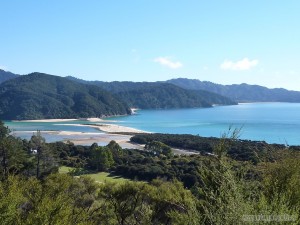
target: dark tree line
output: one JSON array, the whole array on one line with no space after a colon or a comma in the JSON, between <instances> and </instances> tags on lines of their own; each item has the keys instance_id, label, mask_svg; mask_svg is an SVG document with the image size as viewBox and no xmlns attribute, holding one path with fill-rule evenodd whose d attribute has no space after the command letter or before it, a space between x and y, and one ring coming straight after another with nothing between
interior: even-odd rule
<instances>
[{"instance_id":1,"label":"dark tree line","mask_svg":"<svg viewBox=\"0 0 300 225\"><path fill-rule=\"evenodd\" d=\"M133 142L141 144L145 144L149 143L153 141L158 141L163 143L171 147L189 150L196 151L204 154L208 153L212 153L213 151L223 138L207 137L203 137L195 135L185 134L166 134L154 133L152 134L137 134L130 139ZM273 160L272 152L287 148L285 145L275 144L269 144L264 141L255 141L235 139L233 140L227 138L228 145L227 152L228 156L236 160L245 161L252 161L253 163L257 163L260 161L268 161ZM293 147L295 150L296 148L294 145Z\"/></svg>"}]
</instances>

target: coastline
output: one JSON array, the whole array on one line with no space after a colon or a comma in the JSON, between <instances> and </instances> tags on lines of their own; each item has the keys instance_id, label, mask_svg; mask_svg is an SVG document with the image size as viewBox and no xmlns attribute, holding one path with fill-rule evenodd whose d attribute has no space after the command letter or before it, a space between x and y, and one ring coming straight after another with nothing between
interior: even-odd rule
<instances>
[{"instance_id":1,"label":"coastline","mask_svg":"<svg viewBox=\"0 0 300 225\"><path fill-rule=\"evenodd\" d=\"M109 124L102 123L98 124L72 124L72 126L86 126L90 127L95 128L106 133L125 133L123 134L130 133L151 133L145 131L133 128L119 125L113 124ZM65 124L61 124L59 125L63 125ZM69 125L71 124L67 124L65 125Z\"/></svg>"},{"instance_id":2,"label":"coastline","mask_svg":"<svg viewBox=\"0 0 300 225\"><path fill-rule=\"evenodd\" d=\"M62 122L77 121L81 121L98 122L102 122L106 121L100 118L80 118L78 119L45 119L29 120L12 120L12 122ZM109 121L112 122L114 121Z\"/></svg>"},{"instance_id":3,"label":"coastline","mask_svg":"<svg viewBox=\"0 0 300 225\"><path fill-rule=\"evenodd\" d=\"M71 142L77 145L92 145L94 142L101 146L107 145L110 141L114 140L123 148L144 150L144 145L136 143L131 143L130 139L134 134L149 133L149 132L129 127L119 125L115 124L107 124L105 120L97 118L85 118L84 121L95 122L95 124L58 124L64 126L87 126L98 130L103 132L89 132L67 131L62 130L56 131L52 130L48 131L42 130L40 131L42 135L53 136L57 136L61 137L61 141L65 142ZM30 120L14 121L17 122L58 122L81 121L84 119L44 119L42 120ZM195 152L179 149L172 148L174 154L183 155L200 154ZM16 133L34 134L37 131L16 131Z\"/></svg>"},{"instance_id":4,"label":"coastline","mask_svg":"<svg viewBox=\"0 0 300 225\"><path fill-rule=\"evenodd\" d=\"M28 120L13 120L13 122L19 122L42 123L60 123L56 125L65 126L84 126L93 128L99 131L91 132L66 131L64 130L40 130L41 134L49 137L53 137L57 136L64 142L72 142L76 145L92 145L93 143L97 143L100 145L106 145L112 140L116 141L122 148L130 148L143 149L143 146L130 142L130 138L134 135L132 134L149 133L148 132L130 127L123 126L115 124L111 124L118 121L111 120L107 121L101 118L81 118L79 119L50 119ZM74 124L70 123L66 124L61 124L61 122L76 122L74 121L89 122L91 124ZM29 131L16 131L16 133L25 134L33 134L37 131ZM137 109L132 109L132 113L135 114Z\"/></svg>"},{"instance_id":5,"label":"coastline","mask_svg":"<svg viewBox=\"0 0 300 225\"><path fill-rule=\"evenodd\" d=\"M79 118L61 119L42 119L24 120L10 120L13 122L62 122L77 121L81 121L98 122L108 122L103 118L110 118L122 116L128 116L133 115L137 113L136 111L141 110L138 108L130 108L131 114L121 115L116 115L104 116L100 118L98 117ZM118 121L110 120L108 121L111 122L116 122Z\"/></svg>"},{"instance_id":6,"label":"coastline","mask_svg":"<svg viewBox=\"0 0 300 225\"><path fill-rule=\"evenodd\" d=\"M110 141L114 140L115 141L123 148L128 148L143 149L143 145L137 144L130 142L130 138L134 135L122 134L101 133L93 132L86 132L66 131L40 131L42 136L47 137L51 139L54 137L60 137L54 141L71 142L77 145L91 145L94 143L96 143L101 146L107 145ZM30 136L36 133L36 131L18 131L15 133L22 134L30 134Z\"/></svg>"}]
</instances>

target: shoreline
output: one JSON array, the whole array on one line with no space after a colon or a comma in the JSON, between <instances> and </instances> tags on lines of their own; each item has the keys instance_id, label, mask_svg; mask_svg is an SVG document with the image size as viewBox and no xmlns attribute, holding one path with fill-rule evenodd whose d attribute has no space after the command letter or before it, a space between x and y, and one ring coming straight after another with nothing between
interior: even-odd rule
<instances>
[{"instance_id":1,"label":"shoreline","mask_svg":"<svg viewBox=\"0 0 300 225\"><path fill-rule=\"evenodd\" d=\"M94 128L105 133L124 133L122 134L131 133L129 134L136 133L151 133L146 131L145 131L130 127L113 124L100 123L98 124L58 124L61 126L84 126Z\"/></svg>"},{"instance_id":2,"label":"shoreline","mask_svg":"<svg viewBox=\"0 0 300 225\"><path fill-rule=\"evenodd\" d=\"M107 145L110 141L114 140L115 141L123 148L131 148L138 149L142 150L143 149L143 145L142 145L135 143L130 142L130 138L134 135L123 134L103 133L84 132L72 131L40 131L42 136L46 137L46 143L47 141L48 143L47 138L58 137L56 141L61 141L65 143L70 142L74 143L76 145L84 145L88 146L94 144L92 143L97 143L98 145L103 146ZM36 131L18 131L14 133L23 134L36 134Z\"/></svg>"},{"instance_id":3,"label":"shoreline","mask_svg":"<svg viewBox=\"0 0 300 225\"><path fill-rule=\"evenodd\" d=\"M103 133L81 132L71 131L40 131L42 135L50 135L59 136L63 139L56 141L61 141L65 143L71 142L75 145L81 145L88 146L96 143L101 146L106 146L109 142L113 140L120 145L123 149L133 149L144 150L144 144L140 144L129 141L133 134L125 134ZM171 148L175 155L191 155L200 154L199 152L183 149ZM17 131L17 133L30 133L35 134L37 131ZM65 136L71 136L70 137Z\"/></svg>"},{"instance_id":4,"label":"shoreline","mask_svg":"<svg viewBox=\"0 0 300 225\"><path fill-rule=\"evenodd\" d=\"M42 135L57 136L61 141L66 142L70 141L76 145L92 145L93 143L97 143L100 145L106 145L112 140L116 141L122 148L133 148L142 150L144 148L139 144L130 142L130 138L135 134L147 133L151 133L149 132L133 128L110 123L116 122L118 121L111 120L107 121L103 119L99 118L82 118L78 119L52 119L30 120L15 120L12 122L28 122L37 123L41 122L48 123L54 123L58 122L60 126L84 126L93 128L98 131L92 132L71 131L61 130L42 130L40 131ZM92 122L89 124L73 124L71 123L61 124L61 122L73 122L71 121ZM33 134L37 131L31 131L15 131L15 133L26 134ZM133 113L138 109L133 109Z\"/></svg>"},{"instance_id":5,"label":"shoreline","mask_svg":"<svg viewBox=\"0 0 300 225\"><path fill-rule=\"evenodd\" d=\"M81 121L98 122L105 122L105 120L100 118L81 118L77 119L45 119L29 120L12 120L12 122L62 122L77 121ZM114 121L109 121L112 122Z\"/></svg>"},{"instance_id":6,"label":"shoreline","mask_svg":"<svg viewBox=\"0 0 300 225\"><path fill-rule=\"evenodd\" d=\"M10 120L13 122L62 122L77 121L81 121L98 122L107 122L107 120L104 119L107 118L111 118L123 116L128 116L133 115L138 113L135 112L141 109L137 108L130 108L131 114L117 115L104 116L100 118L98 117L79 118L59 119L41 119L23 120ZM116 122L118 121L110 120L108 121L110 122Z\"/></svg>"},{"instance_id":7,"label":"shoreline","mask_svg":"<svg viewBox=\"0 0 300 225\"><path fill-rule=\"evenodd\" d=\"M86 126L94 128L101 132L91 132L69 131L59 130L57 131L53 130L48 131L42 130L40 131L42 135L57 136L62 139L56 141L71 142L76 145L91 145L96 142L98 145L103 146L107 145L112 140L116 141L122 148L144 150L144 145L139 144L131 142L130 139L134 134L151 133L144 131L129 127L122 126L114 124L105 124L102 123L98 124L60 124L58 125L77 126ZM200 154L195 152L181 149L172 148L173 153L177 155L185 155ZM42 121L52 122L56 122L77 121L77 119L50 119L48 120L42 120ZM20 133L35 134L37 131L15 131L16 133ZM95 121L94 119L87 121L99 122L98 117ZM34 122L38 122L35 119ZM29 120L28 122L33 122ZM20 120L16 122L21 122ZM41 120L37 120L40 122Z\"/></svg>"},{"instance_id":8,"label":"shoreline","mask_svg":"<svg viewBox=\"0 0 300 225\"><path fill-rule=\"evenodd\" d=\"M24 122L20 120L15 123L10 123L10 121L4 121L7 126L15 127L15 129L28 130L62 130L90 132L106 132L132 135L131 130L126 131L124 126L117 126L119 125L130 125L134 126L139 125L134 123L128 123L134 121L134 117L124 117L124 122L122 118L118 118L119 122L115 123L112 122L115 118L103 119L95 118L86 119L82 121L78 119L59 119L37 120L28 120L26 121L40 122L38 121L53 122L48 124L44 123L37 124ZM297 132L299 128L296 115L293 117L293 121L289 122L290 118L284 118L283 124L278 122L281 118L280 114L270 121L272 117L272 112L269 118L258 118L256 114L246 115L245 119L250 118L249 123L246 124L249 130L247 134L243 131L242 139L245 139L255 141L266 141L267 143L271 143L291 145L299 145L299 137L294 134L296 132L291 132L282 126L288 125ZM190 129L189 124L188 124L186 133L193 135L200 135L206 137L220 137L221 134L228 131L228 127L234 123L236 127L240 124L245 125L245 122L243 118L234 118L234 120L230 120L231 116L226 122L226 118L219 119L215 121L212 120L214 123L204 123L196 121L195 126L200 129L196 131ZM255 110L270 112L268 111L273 108L276 109L278 108L286 110L285 104L292 108L290 109L298 110L300 103L283 103L285 105L280 105L268 106L267 104L277 104L273 102L262 102L257 103L258 107L249 107L236 109L237 114L242 109L243 111L248 110L251 112ZM145 125L142 117L138 118L139 124L143 124L144 129L153 129L153 133L160 131L162 129L154 129L154 124L157 127L164 126L164 124L160 124L155 121L151 122L149 127L148 116ZM86 127L71 128L72 124L89 124L90 128ZM262 124L262 128L260 130L261 124L258 125L251 120L263 121L266 125ZM65 124L70 126L63 127L63 126L57 128L53 125ZM238 102L241 106L244 104L256 104L254 103L245 103ZM267 105L260 108L259 104L265 104ZM275 127L277 130L280 126L280 133L276 132ZM174 119L174 127L178 122ZM206 128L209 128L208 133L205 133ZM219 113L221 116L222 110L218 110ZM219 126L213 126L215 122ZM168 129L172 129L173 126L169 126ZM170 130L164 129L166 133ZM98 126L93 127L92 123ZM203 112L205 116L208 112ZM186 121L183 117L182 122ZM227 121L229 125L226 127L226 125ZM100 126L103 122L105 125ZM272 125L274 129L270 129ZM111 124L110 127L106 124ZM228 121L233 121L235 121L230 123ZM57 123L53 121L59 121ZM95 122L89 122L91 121L97 121ZM112 126L112 124L116 125L116 126ZM253 129L258 127L259 129Z\"/></svg>"},{"instance_id":9,"label":"shoreline","mask_svg":"<svg viewBox=\"0 0 300 225\"><path fill-rule=\"evenodd\" d=\"M96 124L71 124L73 123L67 124L60 124L58 125L75 126L85 126L97 129L97 130L102 131L106 133L120 133L124 134L128 133L132 134L133 133L151 133L149 132L134 128L115 124L109 124L111 123L115 123L119 121L109 120L105 120L102 118L82 118L74 119L76 118L72 119L47 119L27 120L12 120L12 122L22 122L43 123L55 123L80 121L81 122L83 121L95 123ZM140 109L136 108L131 108L132 115L136 114L136 111ZM111 116L109 117L103 117L106 118L112 118L116 116Z\"/></svg>"}]
</instances>

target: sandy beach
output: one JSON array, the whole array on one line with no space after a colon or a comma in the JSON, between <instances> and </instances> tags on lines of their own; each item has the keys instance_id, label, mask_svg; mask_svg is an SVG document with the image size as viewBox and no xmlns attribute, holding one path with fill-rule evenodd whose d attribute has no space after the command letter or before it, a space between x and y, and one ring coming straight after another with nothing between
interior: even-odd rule
<instances>
[{"instance_id":1,"label":"sandy beach","mask_svg":"<svg viewBox=\"0 0 300 225\"><path fill-rule=\"evenodd\" d=\"M55 141L61 141L66 142L70 141L76 145L93 145L91 144L96 143L99 145L106 145L112 140L116 141L122 148L128 148L143 149L143 145L135 144L130 142L130 137L131 139L132 135L121 134L117 134L94 132L84 132L58 131L40 131L42 136L50 139L54 138L58 140ZM36 134L36 131L16 131L15 134L16 135L28 134L30 138L33 134Z\"/></svg>"},{"instance_id":2,"label":"sandy beach","mask_svg":"<svg viewBox=\"0 0 300 225\"><path fill-rule=\"evenodd\" d=\"M144 150L144 145L142 145L130 142L130 138L137 133L150 133L145 131L129 127L112 124L103 123L103 120L96 118L91 118L84 121L95 122L95 124L58 124L61 126L65 125L68 126L86 126L94 128L101 132L88 132L68 131L60 130L58 131L54 130L50 131L46 130L40 130L42 136L50 138L50 139L58 137L59 141L67 142L69 141L77 145L91 145L95 143L102 146L106 145L112 140L116 141L122 148L128 148ZM58 122L75 121L78 119L52 119L50 120L35 120L17 121L20 122ZM186 155L195 154L199 153L184 150L182 149L173 149L174 154L188 154ZM36 133L36 131L14 131L16 135L24 133L30 136Z\"/></svg>"},{"instance_id":3,"label":"sandy beach","mask_svg":"<svg viewBox=\"0 0 300 225\"><path fill-rule=\"evenodd\" d=\"M142 130L141 130L129 127L117 125L115 124L97 123L99 124L58 124L61 126L65 125L66 126L85 126L94 128L107 133L120 133L124 134L129 133L127 134L138 133L150 133Z\"/></svg>"},{"instance_id":4,"label":"sandy beach","mask_svg":"<svg viewBox=\"0 0 300 225\"><path fill-rule=\"evenodd\" d=\"M122 148L130 148L143 150L144 145L142 145L130 142L130 138L135 134L142 133L151 133L145 131L129 127L119 125L115 124L105 123L108 121L98 118L86 118L84 119L52 119L34 120L30 120L14 121L17 122L53 122L51 123L60 122L56 125L65 126L85 126L90 127L103 132L89 132L67 131L62 130L56 131L40 131L42 135L50 137L58 136L62 141L66 142L70 141L76 145L91 145L96 142L99 145L106 145L112 140L116 141ZM197 153L188 151L180 149L173 149L174 154L199 154ZM61 124L61 122L69 122L72 121L82 121L93 122L90 124ZM15 133L22 133L33 134L37 131L18 131ZM108 122L112 122L111 120Z\"/></svg>"},{"instance_id":5,"label":"sandy beach","mask_svg":"<svg viewBox=\"0 0 300 225\"><path fill-rule=\"evenodd\" d=\"M143 149L144 147L143 145L135 144L130 142L130 138L133 136L127 135L110 134L108 135L104 134L99 136L83 137L82 136L74 139L68 139L76 145L90 145L94 143L98 143L100 145L106 145L112 140L116 141L122 148L126 148Z\"/></svg>"},{"instance_id":6,"label":"sandy beach","mask_svg":"<svg viewBox=\"0 0 300 225\"><path fill-rule=\"evenodd\" d=\"M14 121L17 122L30 122L32 123L37 122L54 123L58 122L60 126L85 126L90 127L103 132L88 132L66 131L62 130L58 131L40 131L42 135L50 137L60 136L58 137L65 142L70 141L75 144L82 145L90 145L94 143L98 143L100 145L104 145L108 144L111 140L115 140L121 147L126 148L135 148L140 149L144 148L140 145L131 143L130 140L133 134L138 133L147 133L147 132L133 128L119 125L115 124L111 124L111 122L116 122L111 120L108 122L100 118L81 118L79 119L48 119L34 120L30 120ZM86 121L92 124L75 124L69 123L63 124L60 122L71 122L74 121ZM37 131L19 131L18 133L22 133L33 134Z\"/></svg>"},{"instance_id":7,"label":"sandy beach","mask_svg":"<svg viewBox=\"0 0 300 225\"><path fill-rule=\"evenodd\" d=\"M141 130L129 127L122 126L114 124L101 124L97 125L86 125L92 127L97 128L102 131L109 133L150 133L142 130Z\"/></svg>"}]
</instances>

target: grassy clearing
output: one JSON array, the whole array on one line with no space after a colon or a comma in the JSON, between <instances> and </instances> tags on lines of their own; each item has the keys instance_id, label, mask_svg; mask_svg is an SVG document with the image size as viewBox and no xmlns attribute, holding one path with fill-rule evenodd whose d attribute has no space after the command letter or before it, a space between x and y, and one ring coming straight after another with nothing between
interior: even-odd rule
<instances>
[{"instance_id":1,"label":"grassy clearing","mask_svg":"<svg viewBox=\"0 0 300 225\"><path fill-rule=\"evenodd\" d=\"M60 167L59 168L59 173L63 173L62 174L70 172L70 171L75 168L72 167L62 166Z\"/></svg>"},{"instance_id":2,"label":"grassy clearing","mask_svg":"<svg viewBox=\"0 0 300 225\"><path fill-rule=\"evenodd\" d=\"M127 181L129 180L118 176L113 176L109 174L111 173L103 172L98 172L100 173L91 174L87 174L83 176L88 176L94 179L95 181L103 183L101 182L113 182L122 183L126 181Z\"/></svg>"},{"instance_id":3,"label":"grassy clearing","mask_svg":"<svg viewBox=\"0 0 300 225\"><path fill-rule=\"evenodd\" d=\"M99 173L95 173L85 174L81 176L87 176L92 178L96 181L101 183L108 182L113 182L122 183L126 181L128 181L130 180L122 177L110 175L112 174L105 172L97 172ZM59 169L59 173L66 173L70 172L70 171L75 168L65 166L61 166Z\"/></svg>"}]
</instances>

